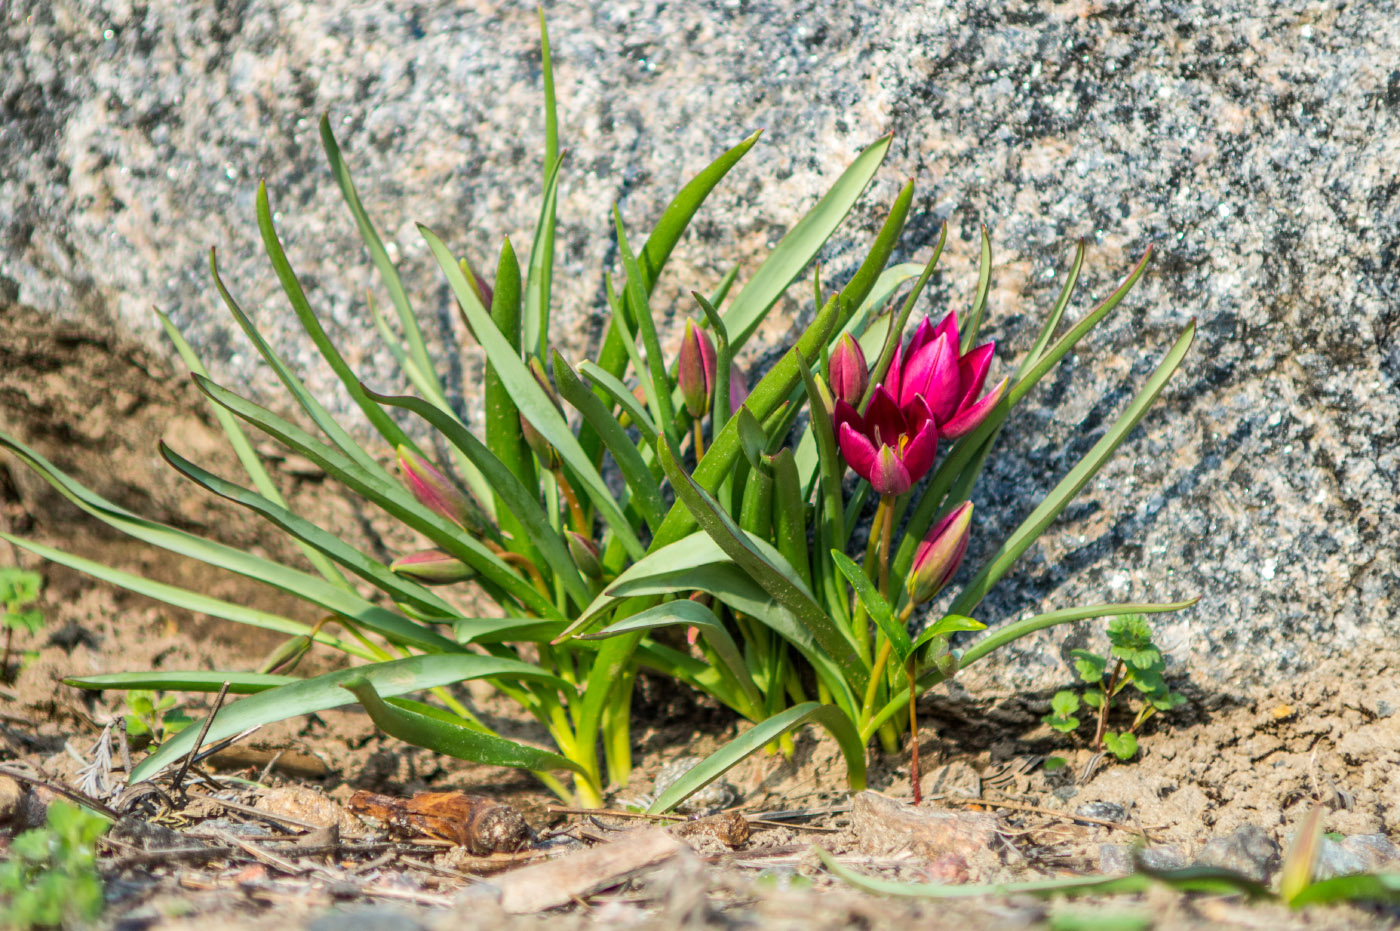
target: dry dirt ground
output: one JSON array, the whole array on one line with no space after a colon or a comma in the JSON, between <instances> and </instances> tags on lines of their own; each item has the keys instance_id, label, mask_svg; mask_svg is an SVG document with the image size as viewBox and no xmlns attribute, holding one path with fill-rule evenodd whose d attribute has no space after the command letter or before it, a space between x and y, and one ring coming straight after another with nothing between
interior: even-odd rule
<instances>
[{"instance_id":1,"label":"dry dirt ground","mask_svg":"<svg viewBox=\"0 0 1400 931\"><path fill-rule=\"evenodd\" d=\"M1135 898L1070 902L1001 896L925 904L858 893L823 870L812 847L818 843L855 869L909 881L1013 881L1121 868L1141 837L1165 865L1193 862L1210 840L1257 827L1253 859L1264 869L1317 799L1325 805L1325 830L1350 835L1400 835L1400 653L1370 653L1345 658L1270 687L1224 692L1204 674L1178 684L1191 701L1143 735L1141 756L1130 764L1104 763L1081 781L1090 753L1041 724L1049 694L989 696L942 690L923 702L924 806L964 812L979 834L945 855L871 827L854 814L831 742L805 733L792 759L759 755L729 773L739 811L753 821L747 841L682 827L686 850L624 883L542 915L507 915L488 886L548 852L597 850L640 822L549 810L555 800L527 775L465 764L383 738L362 714L337 711L264 729L208 765L236 809L197 799L185 806L139 805L101 854L109 901L103 924L120 928L410 928L634 925L638 927L1090 927L1351 927L1400 925L1400 912L1345 906L1297 914L1227 896L1184 896L1160 888ZM22 307L0 307L0 425L108 497L140 513L258 551L287 556L278 536L179 479L158 457L154 444L162 437L218 473L236 470L193 387L161 361L126 341L44 320ZM0 547L0 562L44 570L46 630L15 645L33 653L0 684L0 764L72 786L106 724L123 711L120 693L82 693L57 683L65 675L144 669L254 668L278 638L183 613ZM8 530L143 574L296 616L301 608L287 597L132 542L87 519L17 462L0 454L0 514ZM544 844L532 854L476 856L421 836L403 843L346 815L343 806L359 788L404 798L421 791L466 790L513 804ZM638 774L613 796L617 809L644 796L665 763L713 748L737 732L732 717L661 682L643 679L635 708ZM273 458L291 503L386 556L398 541L296 459ZM872 759L871 788L895 800L910 798L907 754ZM290 838L329 818L339 821L341 841L298 848ZM219 850L181 860L162 852L197 842ZM0 855L26 813L16 809L0 827ZM509 710L465 689L461 696L499 719ZM183 709L196 716L209 709L209 696L181 696ZM218 791L197 774L191 796ZM1048 772L1043 761L1056 755L1069 764Z\"/></svg>"}]
</instances>

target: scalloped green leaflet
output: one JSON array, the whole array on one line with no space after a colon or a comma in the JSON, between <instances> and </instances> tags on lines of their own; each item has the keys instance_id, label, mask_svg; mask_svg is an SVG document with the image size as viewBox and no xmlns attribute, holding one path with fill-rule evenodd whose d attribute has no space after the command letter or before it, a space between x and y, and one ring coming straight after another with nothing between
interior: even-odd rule
<instances>
[{"instance_id":1,"label":"scalloped green leaflet","mask_svg":"<svg viewBox=\"0 0 1400 931\"><path fill-rule=\"evenodd\" d=\"M826 728L837 741L847 765L848 783L852 792L864 791L865 786L865 747L849 718L836 706L807 702L795 706L758 724L705 758L689 770L656 799L648 809L651 814L665 814L687 797L705 787L744 759L780 736L807 723L816 723Z\"/></svg>"},{"instance_id":2,"label":"scalloped green leaflet","mask_svg":"<svg viewBox=\"0 0 1400 931\"><path fill-rule=\"evenodd\" d=\"M394 696L470 680L495 677L539 682L562 691L573 691L567 681L521 661L469 654L419 656L339 671L271 689L230 704L219 710L203 740L208 745L256 726L342 706L354 702L354 697L339 686L352 677L365 676L382 696ZM156 752L136 766L128 779L131 784L147 780L187 754L198 737L199 727L190 727L162 745Z\"/></svg>"},{"instance_id":3,"label":"scalloped green leaflet","mask_svg":"<svg viewBox=\"0 0 1400 931\"><path fill-rule=\"evenodd\" d=\"M550 400L498 329L469 286L446 247L438 237L424 226L420 230L436 258L483 348L520 411L543 437L555 448L564 462L578 478L584 491L632 558L639 559L646 552L621 509L558 409Z\"/></svg>"},{"instance_id":4,"label":"scalloped green leaflet","mask_svg":"<svg viewBox=\"0 0 1400 931\"><path fill-rule=\"evenodd\" d=\"M208 380L196 377L196 382L206 395L309 459L349 488L376 504L411 528L421 532L444 550L476 569L480 581L496 586L527 607L545 616L563 616L556 607L482 544L460 528L419 504L408 491L380 470L377 475L358 469L355 464L288 421Z\"/></svg>"},{"instance_id":5,"label":"scalloped green leaflet","mask_svg":"<svg viewBox=\"0 0 1400 931\"><path fill-rule=\"evenodd\" d=\"M133 537L163 548L242 575L297 596L335 614L349 618L397 643L429 650L456 652L462 648L456 643L321 578L144 518L107 501L73 480L37 453L0 431L0 447L7 448L42 476L54 487L87 513Z\"/></svg>"}]
</instances>

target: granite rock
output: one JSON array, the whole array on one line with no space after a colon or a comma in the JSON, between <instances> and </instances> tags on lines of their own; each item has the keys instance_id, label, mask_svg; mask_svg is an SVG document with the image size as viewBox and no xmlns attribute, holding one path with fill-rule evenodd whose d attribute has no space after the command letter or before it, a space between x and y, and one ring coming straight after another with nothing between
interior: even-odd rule
<instances>
[{"instance_id":1,"label":"granite rock","mask_svg":"<svg viewBox=\"0 0 1400 931\"><path fill-rule=\"evenodd\" d=\"M617 201L633 231L647 230L672 192L725 146L762 127L766 137L723 185L680 246L656 299L668 316L737 263L746 273L864 144L891 130L896 139L877 182L823 257L827 281L848 276L899 184L913 176L919 192L900 258L923 258L944 219L953 239L925 308L965 307L974 285L977 228L988 225L996 253L988 328L1006 372L1033 339L1037 318L1052 302L1076 238L1091 245L1076 315L1108 291L1150 244L1156 257L1136 293L1015 416L976 496L979 524L964 578L1101 435L1189 317L1200 323L1194 354L1128 445L978 611L987 623L1074 603L1201 596L1199 607L1160 622L1175 667L1213 688L1286 677L1348 647L1381 643L1394 614L1400 525L1390 519L1400 477L1400 185L1400 27L1380 4L1250 0L886 3L734 0L671 5L650 0L569 1L549 5L568 168L561 196L553 332L575 358L594 346L601 329L602 271L617 266L608 213ZM207 284L207 249L217 246L228 285L317 391L332 393L260 253L252 206L258 178L265 178L287 250L327 328L372 383L388 382L391 362L372 334L363 294L377 285L324 165L315 123L327 111L468 418L479 423L481 355L464 343L446 290L412 224L422 221L486 268L504 234L526 251L542 176L539 55L533 4L232 1L18 0L7 5L0 38L0 299L157 341L151 305L167 310L206 356L215 376L270 398L273 386ZM1062 651L1099 636L1088 626L1038 636L971 672L973 690L1058 685L1068 678ZM750 348L750 363L768 358L810 308L810 287L798 287Z\"/></svg>"}]
</instances>

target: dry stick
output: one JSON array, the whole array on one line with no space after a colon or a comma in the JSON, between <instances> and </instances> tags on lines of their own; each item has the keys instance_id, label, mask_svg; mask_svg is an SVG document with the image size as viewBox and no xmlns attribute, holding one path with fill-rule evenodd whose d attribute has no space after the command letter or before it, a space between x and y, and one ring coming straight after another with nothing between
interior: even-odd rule
<instances>
[{"instance_id":1,"label":"dry stick","mask_svg":"<svg viewBox=\"0 0 1400 931\"><path fill-rule=\"evenodd\" d=\"M13 779L34 785L41 786L95 811L107 817L115 822L123 816L119 812L94 798L78 790L67 787L47 777L36 777L6 766L0 766L0 776L7 776Z\"/></svg>"},{"instance_id":2,"label":"dry stick","mask_svg":"<svg viewBox=\"0 0 1400 931\"><path fill-rule=\"evenodd\" d=\"M947 797L940 800L945 803L976 805L1049 815L1066 820L1083 822L1120 830L1140 836L1145 840L1150 840L1146 831L1141 828L1136 828L1124 823L1078 815L1043 807L1007 801L953 797Z\"/></svg>"},{"instance_id":3,"label":"dry stick","mask_svg":"<svg viewBox=\"0 0 1400 931\"><path fill-rule=\"evenodd\" d=\"M179 792L181 785L203 742L214 720L224 701L231 684L229 681L224 681L217 696L215 704L210 714L205 720L189 753L175 777L171 786L172 795Z\"/></svg>"}]
</instances>

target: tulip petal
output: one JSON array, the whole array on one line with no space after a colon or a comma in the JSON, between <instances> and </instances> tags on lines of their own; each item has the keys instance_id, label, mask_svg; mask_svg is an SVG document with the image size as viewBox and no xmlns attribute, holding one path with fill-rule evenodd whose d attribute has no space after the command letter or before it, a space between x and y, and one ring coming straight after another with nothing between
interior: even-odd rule
<instances>
[{"instance_id":1,"label":"tulip petal","mask_svg":"<svg viewBox=\"0 0 1400 931\"><path fill-rule=\"evenodd\" d=\"M900 438L908 431L908 424L902 411L891 395L880 385L876 390L866 411L865 418L865 433L876 445L900 446Z\"/></svg>"},{"instance_id":2,"label":"tulip petal","mask_svg":"<svg viewBox=\"0 0 1400 931\"><path fill-rule=\"evenodd\" d=\"M838 442L841 455L848 465L861 477L870 480L874 472L878 456L875 448L867 437L854 429L850 423L842 423L838 432Z\"/></svg>"},{"instance_id":3,"label":"tulip petal","mask_svg":"<svg viewBox=\"0 0 1400 931\"><path fill-rule=\"evenodd\" d=\"M995 342L988 342L971 350L959 359L959 373L962 389L958 406L959 410L969 405L981 394L990 366L995 349Z\"/></svg>"},{"instance_id":4,"label":"tulip petal","mask_svg":"<svg viewBox=\"0 0 1400 931\"><path fill-rule=\"evenodd\" d=\"M865 418L850 404L837 398L834 405L833 416L833 429L839 435L842 425L849 424L857 432L861 434L867 434Z\"/></svg>"},{"instance_id":5,"label":"tulip petal","mask_svg":"<svg viewBox=\"0 0 1400 931\"><path fill-rule=\"evenodd\" d=\"M881 446L873 472L869 479L874 490L881 495L901 495L908 491L912 484L911 476L895 450L888 446Z\"/></svg>"},{"instance_id":6,"label":"tulip petal","mask_svg":"<svg viewBox=\"0 0 1400 931\"><path fill-rule=\"evenodd\" d=\"M961 391L956 347L944 335L936 338L923 349L917 359L911 357L901 390L900 403L904 405L911 403L916 394L922 394L934 418L940 422L951 418L956 411Z\"/></svg>"},{"instance_id":7,"label":"tulip petal","mask_svg":"<svg viewBox=\"0 0 1400 931\"><path fill-rule=\"evenodd\" d=\"M920 480L931 468L936 457L939 432L935 422L929 420L909 441L903 450L903 464L909 476L911 484Z\"/></svg>"},{"instance_id":8,"label":"tulip petal","mask_svg":"<svg viewBox=\"0 0 1400 931\"><path fill-rule=\"evenodd\" d=\"M904 414L908 432L912 435L918 433L929 421L933 420L932 414L925 400L922 395L916 395L910 404L905 405L901 408Z\"/></svg>"},{"instance_id":9,"label":"tulip petal","mask_svg":"<svg viewBox=\"0 0 1400 931\"><path fill-rule=\"evenodd\" d=\"M956 348L960 347L960 336L956 311L950 311L937 326L934 331L934 336L945 335L952 346Z\"/></svg>"},{"instance_id":10,"label":"tulip petal","mask_svg":"<svg viewBox=\"0 0 1400 931\"><path fill-rule=\"evenodd\" d=\"M1008 384L1008 378L1003 378L994 389L977 402L963 410L945 424L940 426L939 431L942 436L949 439L955 439L973 431L985 418L1000 399Z\"/></svg>"}]
</instances>

